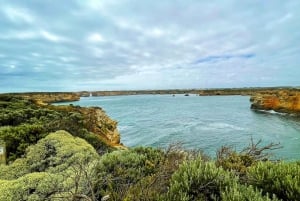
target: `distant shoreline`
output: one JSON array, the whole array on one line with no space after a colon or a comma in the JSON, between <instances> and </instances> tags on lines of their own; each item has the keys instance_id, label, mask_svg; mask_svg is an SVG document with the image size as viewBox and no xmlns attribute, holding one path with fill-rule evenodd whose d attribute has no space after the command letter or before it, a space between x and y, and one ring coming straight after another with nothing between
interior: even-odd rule
<instances>
[{"instance_id":1,"label":"distant shoreline","mask_svg":"<svg viewBox=\"0 0 300 201\"><path fill-rule=\"evenodd\" d=\"M57 96L66 94L71 95L69 94L74 94L78 95L82 97L86 97L91 95L94 96L103 96L126 95L130 95L163 94L188 94L211 95L253 95L253 93L259 93L267 91L284 90L291 90L300 91L300 87L277 86L279 87L253 87L231 88L211 88L177 89L171 89L137 90L100 90L68 91L60 91L62 92L54 91L39 91L29 92L31 91L23 92L4 92L0 93L0 95L23 95L27 96L38 95L55 95Z\"/></svg>"},{"instance_id":2,"label":"distant shoreline","mask_svg":"<svg viewBox=\"0 0 300 201\"><path fill-rule=\"evenodd\" d=\"M188 97L190 94L194 94L198 96L232 96L237 95L246 96L250 96L251 109L258 110L272 110L276 112L283 113L287 113L300 115L300 87L257 87L255 88L234 88L212 89L181 89L159 90L142 90L98 91L65 92L41 92L19 93L10 93L0 94L0 96L14 96L21 97L25 99L30 100L34 102L39 105L48 105L54 103L67 102L80 101L81 97L90 97L113 96L142 95L170 95L174 96L177 94L183 94Z\"/></svg>"},{"instance_id":3,"label":"distant shoreline","mask_svg":"<svg viewBox=\"0 0 300 201\"><path fill-rule=\"evenodd\" d=\"M108 90L90 91L56 92L47 92L43 91L39 92L18 92L4 93L0 93L0 95L6 95L21 96L30 99L40 99L47 103L64 102L72 101L76 101L80 100L80 97L87 97L94 96L92 97L103 96L108 96L131 95L152 95L171 94L169 95L178 94L195 94L201 96L208 96L231 95L239 95L252 96L258 93L271 93L280 90L285 90L300 91L300 87L245 87L243 88L218 88L196 89L172 89L150 90Z\"/></svg>"},{"instance_id":4,"label":"distant shoreline","mask_svg":"<svg viewBox=\"0 0 300 201\"><path fill-rule=\"evenodd\" d=\"M100 91L86 91L74 92L81 97L98 96L109 96L128 95L132 95L163 94L197 94L200 96L208 96L229 95L248 95L250 96L259 93L274 91L279 90L295 90L300 91L300 88L292 87L251 87L247 88L225 88L203 89L177 89L155 90L122 90Z\"/></svg>"}]
</instances>

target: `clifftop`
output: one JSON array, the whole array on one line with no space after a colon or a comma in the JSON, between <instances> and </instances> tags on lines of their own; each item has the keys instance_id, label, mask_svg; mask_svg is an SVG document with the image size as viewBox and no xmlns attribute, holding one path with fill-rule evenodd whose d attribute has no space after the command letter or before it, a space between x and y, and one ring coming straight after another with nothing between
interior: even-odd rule
<instances>
[{"instance_id":1,"label":"clifftop","mask_svg":"<svg viewBox=\"0 0 300 201\"><path fill-rule=\"evenodd\" d=\"M103 141L109 145L113 147L124 147L124 146L120 144L120 135L117 128L117 122L111 119L105 112L102 108L98 107L90 107L70 106L72 105L66 106L54 106L50 105L52 106L47 106L47 108L60 112L74 113L78 113L82 115L82 119L83 127L87 129L88 131L93 133Z\"/></svg>"},{"instance_id":2,"label":"clifftop","mask_svg":"<svg viewBox=\"0 0 300 201\"><path fill-rule=\"evenodd\" d=\"M66 100L65 94L60 94L60 97L57 97L53 94L36 94L26 97L18 95L6 95L0 94L0 140L3 140L7 146L6 148L8 161L13 161L23 155L28 146L34 144L39 140L43 138L50 133L59 130L65 130L73 135L84 139L89 143L100 153L106 152L109 150L117 148L127 148L120 143L120 135L117 128L117 122L109 118L104 111L99 107L82 107L70 105L56 106L47 104L41 100L49 102L51 100ZM72 97L72 93L71 95L67 97Z\"/></svg>"},{"instance_id":3,"label":"clifftop","mask_svg":"<svg viewBox=\"0 0 300 201\"><path fill-rule=\"evenodd\" d=\"M292 89L288 90L284 90L266 91L263 93L258 93L254 95L249 99L252 103L251 107L252 109L265 110L273 110L277 112L289 113L298 114L300 115L300 90L298 89Z\"/></svg>"},{"instance_id":4,"label":"clifftop","mask_svg":"<svg viewBox=\"0 0 300 201\"><path fill-rule=\"evenodd\" d=\"M50 103L65 102L73 101L77 101L80 100L80 95L76 94L78 93L66 92L32 92L28 93L13 93L1 94L4 95L21 97L28 100L31 100L40 105L46 105Z\"/></svg>"}]
</instances>

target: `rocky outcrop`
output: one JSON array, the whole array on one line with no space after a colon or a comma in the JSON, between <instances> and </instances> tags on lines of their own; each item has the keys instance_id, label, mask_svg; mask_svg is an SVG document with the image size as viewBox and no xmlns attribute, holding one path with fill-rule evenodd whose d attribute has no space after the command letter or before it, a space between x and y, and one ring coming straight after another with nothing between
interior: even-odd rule
<instances>
[{"instance_id":1,"label":"rocky outcrop","mask_svg":"<svg viewBox=\"0 0 300 201\"><path fill-rule=\"evenodd\" d=\"M81 114L82 118L83 127L87 129L88 131L93 133L103 141L107 143L109 145L113 147L119 147L124 148L124 147L120 142L120 136L119 132L117 128L117 121L112 120L105 112L102 108L98 107L84 107L69 105L62 105L58 106L50 105L45 107L59 112L72 113L74 114L79 113Z\"/></svg>"},{"instance_id":2,"label":"rocky outcrop","mask_svg":"<svg viewBox=\"0 0 300 201\"><path fill-rule=\"evenodd\" d=\"M36 103L40 105L46 105L50 103L67 102L76 101L80 100L80 95L75 93L69 92L34 92L30 93L12 93L6 94L4 95L9 95L21 97L28 100L31 100Z\"/></svg>"},{"instance_id":3,"label":"rocky outcrop","mask_svg":"<svg viewBox=\"0 0 300 201\"><path fill-rule=\"evenodd\" d=\"M0 97L8 103L6 104L12 104L13 100L21 102L23 98L24 100L30 100L28 104L32 109L37 110L41 109L42 110L46 109L46 112L42 113L36 112L41 115L38 118L42 115L47 115L47 113L55 112L53 118L48 124L49 124L52 130L60 130L65 129L70 131L74 131L73 134L79 134L81 128L84 129L97 136L101 141L110 146L118 148L126 148L120 142L120 135L117 128L117 122L111 119L105 112L102 108L98 107L83 107L71 105L61 105L55 106L48 103L71 101L76 101L80 99L80 95L73 93L54 93L50 92L48 93L34 93L0 94ZM21 104L19 109L23 109L23 104ZM39 107L32 107L36 105ZM27 117L23 118L26 120Z\"/></svg>"},{"instance_id":4,"label":"rocky outcrop","mask_svg":"<svg viewBox=\"0 0 300 201\"><path fill-rule=\"evenodd\" d=\"M117 128L117 122L111 119L101 108L97 107L93 107L85 108L82 107L77 110L85 117L84 119L85 123L87 126L88 130L106 139L111 145L115 146L120 144L120 136L119 132Z\"/></svg>"},{"instance_id":5,"label":"rocky outcrop","mask_svg":"<svg viewBox=\"0 0 300 201\"><path fill-rule=\"evenodd\" d=\"M299 114L300 116L300 90L298 89L292 89L288 90L283 90L267 91L263 93L258 93L251 97L250 100L252 102L251 107L252 109L261 110L273 110L277 112L288 113Z\"/></svg>"}]
</instances>

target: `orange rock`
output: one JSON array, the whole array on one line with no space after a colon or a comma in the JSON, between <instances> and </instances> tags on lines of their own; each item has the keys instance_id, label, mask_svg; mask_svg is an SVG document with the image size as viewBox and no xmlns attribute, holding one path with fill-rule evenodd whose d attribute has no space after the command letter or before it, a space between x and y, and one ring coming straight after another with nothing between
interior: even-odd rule
<instances>
[{"instance_id":1,"label":"orange rock","mask_svg":"<svg viewBox=\"0 0 300 201\"><path fill-rule=\"evenodd\" d=\"M293 113L299 113L300 115L300 91L297 89L293 89L289 90L280 90L269 92L260 93L256 94L249 99L252 103L251 108L254 109L269 110L273 110L278 112Z\"/></svg>"}]
</instances>

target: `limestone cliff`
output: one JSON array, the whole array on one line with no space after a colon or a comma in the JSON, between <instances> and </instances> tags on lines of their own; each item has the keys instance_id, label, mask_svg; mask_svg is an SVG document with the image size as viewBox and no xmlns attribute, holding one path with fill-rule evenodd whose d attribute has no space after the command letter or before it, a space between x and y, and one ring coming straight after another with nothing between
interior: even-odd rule
<instances>
[{"instance_id":1,"label":"limestone cliff","mask_svg":"<svg viewBox=\"0 0 300 201\"><path fill-rule=\"evenodd\" d=\"M114 146L116 146L120 144L120 135L117 128L117 122L111 119L101 108L97 107L88 107L90 108L84 107L76 107L76 110L81 113L84 117L84 122L88 130L104 138L110 144Z\"/></svg>"},{"instance_id":2,"label":"limestone cliff","mask_svg":"<svg viewBox=\"0 0 300 201\"><path fill-rule=\"evenodd\" d=\"M51 129L48 129L52 131L61 130L66 130L70 131L74 135L81 133L80 129L85 129L89 132L96 136L100 140L106 144L113 147L120 148L125 148L120 142L120 135L117 128L117 122L111 119L105 112L102 108L98 107L84 107L69 105L65 105L55 106L48 103L71 101L75 101L80 99L80 95L73 93L54 93L51 92L47 93L34 93L0 94L0 101L1 98L7 102L7 104L13 104L13 100L18 101L25 99L27 106L20 105L19 108L22 112L27 111L32 113L24 115L24 122L28 121L28 118L35 114L40 114L36 119L45 119L45 121L49 118L48 116L41 118L41 116L51 113L52 115L48 123L44 123ZM34 113L33 110L38 110ZM30 100L29 102L26 100ZM28 109L31 108L32 110Z\"/></svg>"},{"instance_id":3,"label":"limestone cliff","mask_svg":"<svg viewBox=\"0 0 300 201\"><path fill-rule=\"evenodd\" d=\"M254 95L249 99L252 103L251 107L252 109L265 110L273 110L277 112L289 113L298 114L300 115L300 90L298 89L292 89L288 90L283 90L267 91L263 93L258 93Z\"/></svg>"},{"instance_id":4,"label":"limestone cliff","mask_svg":"<svg viewBox=\"0 0 300 201\"><path fill-rule=\"evenodd\" d=\"M91 132L98 136L101 140L103 140L108 144L114 147L124 147L120 142L120 136L119 132L117 128L117 122L111 119L105 112L102 108L98 107L91 107L69 106L56 106L50 105L52 106L48 106L48 108L53 110L65 112L80 113L83 117L83 124L86 129Z\"/></svg>"}]
</instances>

